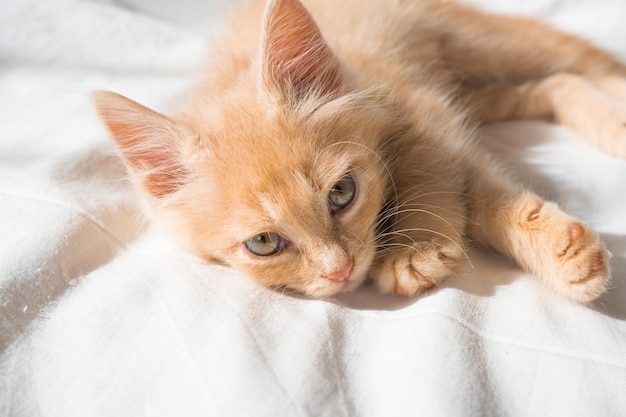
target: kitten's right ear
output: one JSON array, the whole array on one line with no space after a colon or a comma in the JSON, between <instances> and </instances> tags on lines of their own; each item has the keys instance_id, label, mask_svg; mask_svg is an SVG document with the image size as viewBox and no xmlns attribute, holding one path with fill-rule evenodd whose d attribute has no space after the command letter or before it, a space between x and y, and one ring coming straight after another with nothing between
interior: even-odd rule
<instances>
[{"instance_id":1,"label":"kitten's right ear","mask_svg":"<svg viewBox=\"0 0 626 417\"><path fill-rule=\"evenodd\" d=\"M139 177L140 183L146 191L155 197L160 198L168 195L178 190L188 177L188 173L181 162L180 150L177 144L187 136L192 136L191 132L160 113L151 110L121 95L106 91L96 91L92 96L97 112L107 128L130 170Z\"/></svg>"},{"instance_id":2,"label":"kitten's right ear","mask_svg":"<svg viewBox=\"0 0 626 417\"><path fill-rule=\"evenodd\" d=\"M320 97L335 98L343 91L345 82L340 63L330 48L312 17L299 0L270 0L266 7L261 41L262 77L266 87L291 101L297 101L311 95Z\"/></svg>"}]
</instances>

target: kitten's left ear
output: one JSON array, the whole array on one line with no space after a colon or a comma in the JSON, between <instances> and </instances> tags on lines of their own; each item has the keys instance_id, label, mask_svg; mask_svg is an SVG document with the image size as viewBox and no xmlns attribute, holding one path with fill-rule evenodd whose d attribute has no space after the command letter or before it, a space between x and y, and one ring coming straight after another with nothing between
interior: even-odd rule
<instances>
[{"instance_id":1,"label":"kitten's left ear","mask_svg":"<svg viewBox=\"0 0 626 417\"><path fill-rule=\"evenodd\" d=\"M334 98L340 95L344 86L344 79L339 62L326 42L310 14L298 0L270 0L266 8L262 36L262 75L265 86L291 101L296 102L310 95L325 98Z\"/></svg>"},{"instance_id":2,"label":"kitten's left ear","mask_svg":"<svg viewBox=\"0 0 626 417\"><path fill-rule=\"evenodd\" d=\"M187 178L188 173L182 162L181 151L179 143L193 138L193 134L187 129L172 120L125 97L108 91L97 91L92 96L97 112L107 128L128 167L144 190L154 197L162 198L178 190Z\"/></svg>"}]
</instances>

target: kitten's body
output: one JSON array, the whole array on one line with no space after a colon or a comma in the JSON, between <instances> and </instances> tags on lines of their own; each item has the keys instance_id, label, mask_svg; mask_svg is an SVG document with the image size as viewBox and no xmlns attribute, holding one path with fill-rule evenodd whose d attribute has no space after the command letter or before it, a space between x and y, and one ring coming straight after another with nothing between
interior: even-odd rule
<instances>
[{"instance_id":1,"label":"kitten's body","mask_svg":"<svg viewBox=\"0 0 626 417\"><path fill-rule=\"evenodd\" d=\"M506 253L561 294L586 302L602 294L608 279L608 255L592 230L508 179L474 140L475 123L518 117L554 116L616 156L626 157L626 107L619 97L606 94L601 89L626 95L625 68L610 56L573 37L521 19L488 16L458 4L433 0L305 1L306 10L297 0L271 0L267 6L257 0L236 16L232 31L217 44L212 64L187 109L169 119L112 93L97 93L96 104L132 172L136 173L156 217L166 220L190 251L205 259L230 264L270 286L284 286L318 297L356 288L369 274L382 291L414 295L451 275L464 254L465 238ZM251 252L275 248L260 255Z\"/></svg>"}]
</instances>

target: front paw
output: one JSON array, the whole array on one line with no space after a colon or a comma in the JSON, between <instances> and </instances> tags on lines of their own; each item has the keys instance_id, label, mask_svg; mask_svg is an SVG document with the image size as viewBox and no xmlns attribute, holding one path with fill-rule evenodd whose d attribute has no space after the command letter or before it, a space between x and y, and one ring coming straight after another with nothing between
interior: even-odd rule
<instances>
[{"instance_id":1,"label":"front paw","mask_svg":"<svg viewBox=\"0 0 626 417\"><path fill-rule=\"evenodd\" d=\"M608 262L610 254L603 246L595 232L578 222L573 222L559 235L553 237L559 242L553 245L559 249L553 250L553 261L556 265L558 270L557 274L561 279L555 279L555 286L557 290L570 298L583 302L590 302L597 298L606 290L610 277Z\"/></svg>"},{"instance_id":2,"label":"front paw","mask_svg":"<svg viewBox=\"0 0 626 417\"><path fill-rule=\"evenodd\" d=\"M460 243L454 242L448 242L442 245L430 242L419 242L405 247L397 248L383 255L379 262L374 266L373 273L377 288L384 293L395 293L402 296L415 296L436 285L455 273L460 259L463 254L463 249Z\"/></svg>"},{"instance_id":3,"label":"front paw","mask_svg":"<svg viewBox=\"0 0 626 417\"><path fill-rule=\"evenodd\" d=\"M566 297L582 302L590 302L597 298L606 290L610 277L608 260L610 255L601 242L597 233L574 218L564 213L554 204L536 201L528 205L520 223L522 230L529 237L528 246L519 248L527 260L528 270L541 277L545 283Z\"/></svg>"}]
</instances>

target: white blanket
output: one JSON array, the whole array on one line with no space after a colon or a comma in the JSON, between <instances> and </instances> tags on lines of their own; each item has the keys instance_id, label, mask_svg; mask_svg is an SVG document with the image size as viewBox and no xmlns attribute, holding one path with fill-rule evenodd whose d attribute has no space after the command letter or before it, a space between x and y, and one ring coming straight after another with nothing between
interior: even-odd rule
<instances>
[{"instance_id":1,"label":"white blanket","mask_svg":"<svg viewBox=\"0 0 626 417\"><path fill-rule=\"evenodd\" d=\"M626 163L601 154L565 128L540 122L515 122L489 127L483 136L527 184L598 229L612 254L613 284L608 294L589 308L555 296L505 258L474 250L457 277L417 298L382 296L367 288L326 301L295 298L266 290L232 269L208 265L176 249L168 239L142 222L141 207L107 136L89 104L92 89L112 89L165 112L181 91L193 84L206 53L205 36L219 25L218 6L207 0L0 0L0 416L415 416L419 415L476 416L581 416L626 415ZM496 2L474 1L495 10L538 17L580 34L626 58L626 4L621 0L515 0Z\"/></svg>"}]
</instances>

